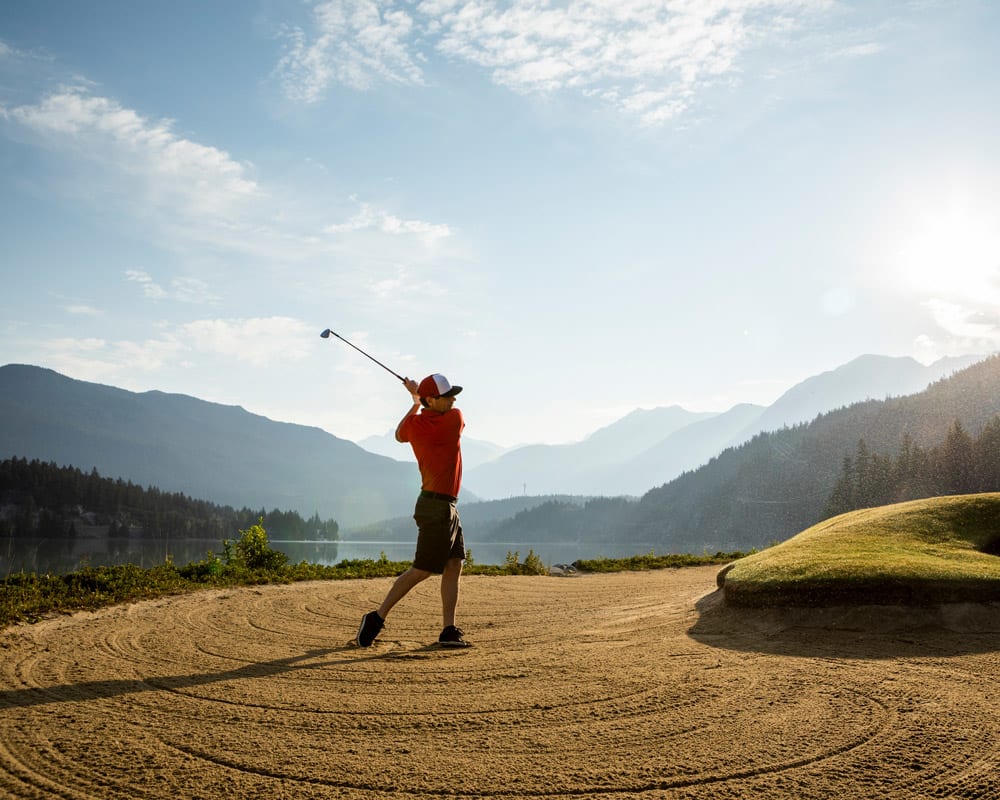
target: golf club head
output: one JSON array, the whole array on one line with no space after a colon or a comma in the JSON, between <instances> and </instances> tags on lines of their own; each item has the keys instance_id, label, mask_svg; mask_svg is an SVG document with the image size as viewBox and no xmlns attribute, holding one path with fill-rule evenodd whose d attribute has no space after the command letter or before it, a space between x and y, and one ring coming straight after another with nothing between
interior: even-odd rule
<instances>
[{"instance_id":1,"label":"golf club head","mask_svg":"<svg viewBox=\"0 0 1000 800\"><path fill-rule=\"evenodd\" d=\"M406 379L366 352L338 334L327 328L320 333L321 338L328 339L331 335L339 339L349 346L357 351L393 375L405 384Z\"/></svg>"}]
</instances>

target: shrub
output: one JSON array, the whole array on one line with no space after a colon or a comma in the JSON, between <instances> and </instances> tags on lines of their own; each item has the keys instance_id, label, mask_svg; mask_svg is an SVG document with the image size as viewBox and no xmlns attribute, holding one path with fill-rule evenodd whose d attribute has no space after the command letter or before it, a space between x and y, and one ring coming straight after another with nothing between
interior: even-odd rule
<instances>
[{"instance_id":1,"label":"shrub","mask_svg":"<svg viewBox=\"0 0 1000 800\"><path fill-rule=\"evenodd\" d=\"M519 575L547 575L549 571L540 558L540 557L531 550L530 550L523 563L518 560L520 556L519 551L508 552L505 560L504 569L508 574Z\"/></svg>"},{"instance_id":2,"label":"shrub","mask_svg":"<svg viewBox=\"0 0 1000 800\"><path fill-rule=\"evenodd\" d=\"M256 524L245 530L240 531L241 536L232 549L228 547L228 541L223 544L230 562L252 571L272 571L279 570L287 564L287 555L270 547L266 532L263 526L262 516Z\"/></svg>"}]
</instances>

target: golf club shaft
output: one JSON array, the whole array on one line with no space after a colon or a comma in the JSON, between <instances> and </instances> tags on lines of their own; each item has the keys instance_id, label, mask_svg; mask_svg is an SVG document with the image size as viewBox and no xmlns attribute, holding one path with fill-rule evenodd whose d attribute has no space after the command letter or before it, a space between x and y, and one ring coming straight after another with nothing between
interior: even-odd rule
<instances>
[{"instance_id":1,"label":"golf club shaft","mask_svg":"<svg viewBox=\"0 0 1000 800\"><path fill-rule=\"evenodd\" d=\"M405 383L406 379L366 352L335 332L328 328L321 333L321 338L327 338L331 335L336 337L374 362L393 375L402 382Z\"/></svg>"}]
</instances>

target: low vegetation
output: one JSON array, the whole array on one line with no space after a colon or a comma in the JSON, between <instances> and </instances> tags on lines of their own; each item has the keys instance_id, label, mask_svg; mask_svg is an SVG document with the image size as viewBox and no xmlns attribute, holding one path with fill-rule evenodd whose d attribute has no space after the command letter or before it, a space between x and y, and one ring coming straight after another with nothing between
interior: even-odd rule
<instances>
[{"instance_id":1,"label":"low vegetation","mask_svg":"<svg viewBox=\"0 0 1000 800\"><path fill-rule=\"evenodd\" d=\"M578 570L595 573L676 568L730 563L747 555L741 552L728 553L718 552L710 555L673 554L659 555L652 553L624 558L614 559L580 560L573 564Z\"/></svg>"},{"instance_id":2,"label":"low vegetation","mask_svg":"<svg viewBox=\"0 0 1000 800\"><path fill-rule=\"evenodd\" d=\"M99 609L106 606L207 588L316 580L337 580L396 576L411 566L409 561L389 561L383 553L379 559L345 560L331 566L308 563L288 564L286 555L270 547L262 518L257 523L240 532L239 540L223 542L222 554L209 553L205 559L181 567L169 562L148 569L133 565L89 567L65 574L16 573L7 576L0 585L0 628L19 622L32 622L54 613ZM579 571L603 571L656 568L719 562L718 557L650 556L634 559L576 562ZM480 565L475 563L470 552L465 567L465 574L492 575L546 575L550 570L532 550L522 560L519 552L508 553L503 565Z\"/></svg>"},{"instance_id":3,"label":"low vegetation","mask_svg":"<svg viewBox=\"0 0 1000 800\"><path fill-rule=\"evenodd\" d=\"M592 573L727 564L719 579L729 604L744 606L821 606L851 604L898 604L927 605L948 602L1000 602L1000 493L933 498L850 512L825 521L780 544L749 555L738 553L643 555L619 559L580 560L572 564L577 572ZM216 587L302 581L392 577L407 569L411 562L379 559L345 560L331 566L307 563L289 564L284 554L271 548L261 518L234 541L223 541L223 552L181 567L169 562L148 569L132 565L90 567L62 575L23 573L9 574L0 585L0 627L61 613ZM532 550L522 559L519 552L508 553L503 565L478 565L469 553L465 573L483 575L546 575L550 570Z\"/></svg>"},{"instance_id":4,"label":"low vegetation","mask_svg":"<svg viewBox=\"0 0 1000 800\"><path fill-rule=\"evenodd\" d=\"M932 498L855 511L826 520L773 547L738 560L719 577L728 603L743 606L817 606L869 604L930 605L951 602L1000 602L1000 493Z\"/></svg>"}]
</instances>

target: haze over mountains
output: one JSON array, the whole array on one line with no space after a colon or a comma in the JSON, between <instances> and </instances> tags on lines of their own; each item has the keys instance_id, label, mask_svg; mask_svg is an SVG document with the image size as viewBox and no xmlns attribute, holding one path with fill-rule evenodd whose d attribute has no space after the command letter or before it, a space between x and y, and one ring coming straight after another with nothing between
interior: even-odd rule
<instances>
[{"instance_id":1,"label":"haze over mountains","mask_svg":"<svg viewBox=\"0 0 1000 800\"><path fill-rule=\"evenodd\" d=\"M419 478L414 465L374 454L316 428L272 421L238 408L160 392L137 393L71 379L37 366L9 365L0 368L0 455L34 458L88 470L95 466L101 474L237 507L279 508L336 519L345 527L410 515ZM528 445L467 469L465 501L493 496L565 494L581 495L642 494L766 429L793 425L848 403L913 392L979 358L951 359L926 367L911 359L866 356L794 387L769 408L742 404L722 414L701 414L674 407L637 411L573 445ZM657 512L683 517L661 507Z\"/></svg>"},{"instance_id":2,"label":"haze over mountains","mask_svg":"<svg viewBox=\"0 0 1000 800\"><path fill-rule=\"evenodd\" d=\"M294 510L307 517L315 513L348 525L395 515L412 506L417 477L413 466L368 453L361 448L317 428L275 422L236 407L211 403L186 396L155 391L135 393L112 387L70 379L51 370L21 365L0 366L0 453L90 470L95 467L100 474L235 507Z\"/></svg>"},{"instance_id":3,"label":"haze over mountains","mask_svg":"<svg viewBox=\"0 0 1000 800\"><path fill-rule=\"evenodd\" d=\"M675 406L635 411L577 443L554 445L526 445L503 452L493 445L494 457L489 457L489 444L462 442L465 465L464 486L483 499L496 499L518 495L572 494L605 496L641 494L703 464L728 447L745 442L758 433L810 421L819 414L863 400L900 396L920 391L932 383L984 358L978 355L943 359L926 366L911 358L864 355L836 369L816 375L791 388L769 407L742 404L722 413L694 413ZM361 444L389 457L398 457L401 448L388 433L385 437L370 437Z\"/></svg>"},{"instance_id":4,"label":"haze over mountains","mask_svg":"<svg viewBox=\"0 0 1000 800\"><path fill-rule=\"evenodd\" d=\"M758 434L745 443L725 449L703 465L643 494L638 500L621 497L552 496L530 507L526 505L504 518L472 517L478 524L468 526L479 542L558 544L561 552L577 552L588 558L617 553L746 551L780 542L824 518L848 462L868 463L872 480L877 484L883 475L896 482L897 500L966 491L1000 491L1000 466L995 445L986 444L986 450L962 451L962 441L974 449L972 440L991 431L985 442L994 442L1000 425L1000 356L990 357L948 376L911 395L859 401L797 424ZM991 483L950 490L953 469L962 474L970 469L975 457L977 474ZM909 464L911 472L881 473L888 463ZM404 532L405 518L382 526L386 531ZM710 419L688 425L689 434L714 421ZM519 499L474 504L469 510ZM905 477L918 471L922 477L908 485ZM856 466L855 476L868 475L864 466ZM892 495L881 502L895 502Z\"/></svg>"}]
</instances>

